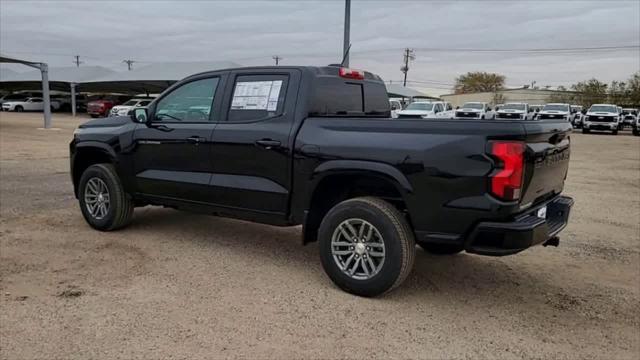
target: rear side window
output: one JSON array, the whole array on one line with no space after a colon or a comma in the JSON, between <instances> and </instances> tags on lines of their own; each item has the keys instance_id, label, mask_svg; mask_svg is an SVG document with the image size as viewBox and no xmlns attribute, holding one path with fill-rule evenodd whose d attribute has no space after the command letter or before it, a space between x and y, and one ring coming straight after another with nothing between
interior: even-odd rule
<instances>
[{"instance_id":1,"label":"rear side window","mask_svg":"<svg viewBox=\"0 0 640 360\"><path fill-rule=\"evenodd\" d=\"M228 122L236 122L257 121L281 115L283 111L288 80L288 75L273 74L275 75L241 75L236 77L228 117Z\"/></svg>"}]
</instances>

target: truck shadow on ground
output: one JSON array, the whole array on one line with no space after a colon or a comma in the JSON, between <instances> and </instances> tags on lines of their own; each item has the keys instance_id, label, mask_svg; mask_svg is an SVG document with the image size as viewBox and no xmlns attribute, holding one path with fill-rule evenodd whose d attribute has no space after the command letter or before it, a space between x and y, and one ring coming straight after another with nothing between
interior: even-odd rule
<instances>
[{"instance_id":1,"label":"truck shadow on ground","mask_svg":"<svg viewBox=\"0 0 640 360\"><path fill-rule=\"evenodd\" d=\"M398 301L409 298L419 297L422 301L437 298L446 301L483 300L489 302L512 302L516 301L528 303L544 301L545 294L558 294L563 298L568 290L561 284L556 284L549 280L547 272L543 270L533 271L517 262L462 253L457 255L443 256L431 255L418 247L413 271L405 283L393 292L382 297L386 301ZM135 233L151 231L176 241L191 241L214 253L221 248L254 258L262 258L266 261L273 261L305 276L325 284L331 282L324 273L319 260L317 242L301 246L301 227L276 227L230 219L150 207L137 210L132 224L127 230ZM332 285L335 291L341 291Z\"/></svg>"}]
</instances>

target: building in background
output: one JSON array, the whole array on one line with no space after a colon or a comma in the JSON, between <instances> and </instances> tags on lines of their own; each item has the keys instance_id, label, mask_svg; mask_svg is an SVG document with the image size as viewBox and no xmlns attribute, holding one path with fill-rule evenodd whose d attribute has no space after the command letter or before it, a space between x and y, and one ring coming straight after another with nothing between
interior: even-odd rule
<instances>
[{"instance_id":1,"label":"building in background","mask_svg":"<svg viewBox=\"0 0 640 360\"><path fill-rule=\"evenodd\" d=\"M454 107L461 106L466 102L486 102L494 106L498 104L510 102L520 102L532 104L546 104L554 94L573 93L569 91L564 91L541 89L520 88L516 89L507 89L495 92L485 92L458 94L449 94L441 95L442 99L451 103Z\"/></svg>"}]
</instances>

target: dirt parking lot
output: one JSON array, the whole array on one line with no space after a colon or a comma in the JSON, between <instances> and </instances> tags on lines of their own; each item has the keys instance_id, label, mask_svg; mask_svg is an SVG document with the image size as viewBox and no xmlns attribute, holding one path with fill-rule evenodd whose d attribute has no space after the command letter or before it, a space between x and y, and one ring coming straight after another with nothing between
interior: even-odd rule
<instances>
[{"instance_id":1,"label":"dirt parking lot","mask_svg":"<svg viewBox=\"0 0 640 360\"><path fill-rule=\"evenodd\" d=\"M617 136L572 134L572 157L565 192L576 200L570 224L562 233L560 248L537 247L511 257L495 258L464 254L439 258L418 250L415 269L401 288L375 300L355 297L338 290L322 272L316 244L300 246L300 228L279 228L152 207L136 209L132 226L118 232L102 233L91 230L80 214L68 173L68 143L80 119L55 114L54 125L60 130L37 130L42 124L41 114L0 114L0 354L2 359L123 358L475 358L640 358L640 139L626 131Z\"/></svg>"}]
</instances>

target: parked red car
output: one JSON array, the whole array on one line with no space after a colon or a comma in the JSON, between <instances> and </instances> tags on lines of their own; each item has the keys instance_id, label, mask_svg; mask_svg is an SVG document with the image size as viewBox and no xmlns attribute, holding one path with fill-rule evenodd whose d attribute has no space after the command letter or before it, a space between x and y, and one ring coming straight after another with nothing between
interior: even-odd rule
<instances>
[{"instance_id":1,"label":"parked red car","mask_svg":"<svg viewBox=\"0 0 640 360\"><path fill-rule=\"evenodd\" d=\"M87 113L92 117L105 117L109 115L110 111L113 106L118 105L129 99L129 97L125 96L115 96L113 97L107 97L100 99L93 100L87 103Z\"/></svg>"}]
</instances>

